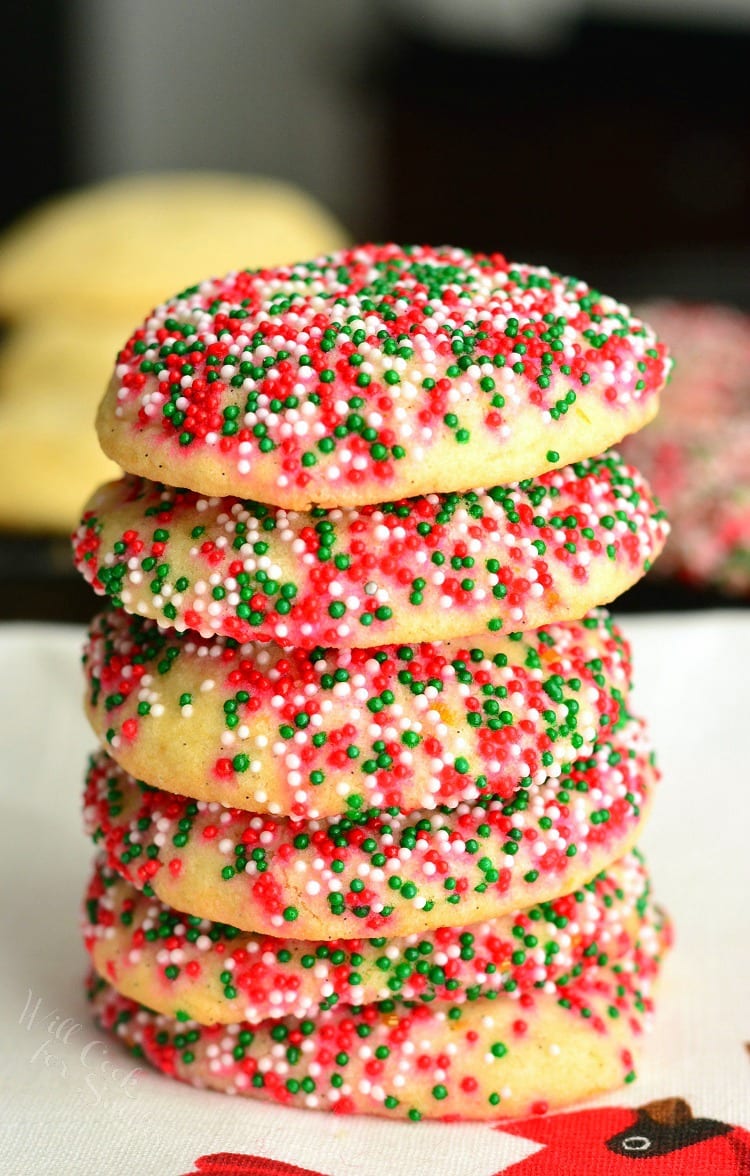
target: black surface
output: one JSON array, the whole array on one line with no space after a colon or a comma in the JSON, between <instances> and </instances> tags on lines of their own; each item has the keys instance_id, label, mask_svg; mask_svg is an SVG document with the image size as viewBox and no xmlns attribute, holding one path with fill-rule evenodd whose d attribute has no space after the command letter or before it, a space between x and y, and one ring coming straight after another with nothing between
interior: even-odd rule
<instances>
[{"instance_id":1,"label":"black surface","mask_svg":"<svg viewBox=\"0 0 750 1176\"><path fill-rule=\"evenodd\" d=\"M70 185L72 177L70 141L75 132L70 122L67 40L71 6L63 0L28 0L22 3L3 4L3 56L0 74L0 106L3 111L2 132L4 181L0 186L0 228L44 198Z\"/></svg>"},{"instance_id":2,"label":"black surface","mask_svg":"<svg viewBox=\"0 0 750 1176\"><path fill-rule=\"evenodd\" d=\"M747 134L750 94L747 84L750 37L746 31L588 20L574 26L571 37L556 52L539 56L505 52L497 44L482 50L430 41L411 26L401 27L389 43L389 53L375 79L385 109L385 234L395 240L447 242L549 265L630 299L658 294L747 302L750 253L750 138Z\"/></svg>"},{"instance_id":3,"label":"black surface","mask_svg":"<svg viewBox=\"0 0 750 1176\"><path fill-rule=\"evenodd\" d=\"M102 602L79 575L73 566L69 541L63 537L26 537L0 534L0 621L21 620L70 621L85 622L102 606Z\"/></svg>"}]
</instances>

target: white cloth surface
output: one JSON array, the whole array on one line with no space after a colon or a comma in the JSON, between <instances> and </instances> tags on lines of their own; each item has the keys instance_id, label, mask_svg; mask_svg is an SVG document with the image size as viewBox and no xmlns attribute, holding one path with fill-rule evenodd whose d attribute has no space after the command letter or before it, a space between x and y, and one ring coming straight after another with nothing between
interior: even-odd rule
<instances>
[{"instance_id":1,"label":"white cloth surface","mask_svg":"<svg viewBox=\"0 0 750 1176\"><path fill-rule=\"evenodd\" d=\"M94 743L81 712L80 647L84 633L77 626L0 625L0 790L2 800L0 1036L0 1172L14 1176L74 1173L175 1176L195 1172L197 1157L226 1152L261 1157L331 1176L491 1176L539 1151L539 1144L505 1135L492 1124L405 1124L361 1117L339 1118L195 1091L144 1068L133 1074L133 1061L92 1023L83 993L84 956L77 929L79 903L92 854L80 828L81 779L86 755ZM636 1083L593 1104L635 1108L657 1098L681 1097L696 1115L750 1127L750 927L750 864L747 744L750 611L626 618L621 623L634 645L637 708L649 718L664 777L642 845L651 865L657 897L674 916L677 940L660 988L655 1029L645 1048ZM285 1170L259 1161L245 1171L266 1175Z\"/></svg>"}]
</instances>

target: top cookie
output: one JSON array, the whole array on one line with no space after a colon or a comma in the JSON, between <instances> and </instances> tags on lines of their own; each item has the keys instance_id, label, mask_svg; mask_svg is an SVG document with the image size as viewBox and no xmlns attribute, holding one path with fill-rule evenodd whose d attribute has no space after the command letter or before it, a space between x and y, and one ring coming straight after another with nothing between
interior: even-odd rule
<instances>
[{"instance_id":1,"label":"top cookie","mask_svg":"<svg viewBox=\"0 0 750 1176\"><path fill-rule=\"evenodd\" d=\"M268 270L234 272L187 289L158 308L125 344L98 414L97 427L103 450L127 471L209 495L247 497L291 509L363 505L430 492L462 491L474 486L512 482L599 453L653 418L670 365L664 345L628 309L577 280L537 268L455 248L389 245L352 248L312 262Z\"/></svg>"}]
</instances>

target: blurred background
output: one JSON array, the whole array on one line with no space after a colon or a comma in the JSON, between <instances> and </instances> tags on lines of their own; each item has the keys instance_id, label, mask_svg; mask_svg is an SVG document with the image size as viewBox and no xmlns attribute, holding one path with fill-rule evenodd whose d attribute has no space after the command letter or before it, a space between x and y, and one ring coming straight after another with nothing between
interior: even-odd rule
<instances>
[{"instance_id":1,"label":"blurred background","mask_svg":"<svg viewBox=\"0 0 750 1176\"><path fill-rule=\"evenodd\" d=\"M96 455L92 416L120 342L155 301L212 270L205 253L216 232L216 273L235 265L283 262L354 240L432 241L494 251L577 275L635 305L665 299L750 310L750 149L747 72L750 59L750 0L315 0L31 0L6 7L3 90L6 182L0 189L0 311L4 328L0 350L0 617L84 617L94 610L93 596L70 572L65 532L74 522L68 502L80 501L108 472ZM731 580L673 565L667 583L643 586L632 607L671 607L750 595L750 533L740 559L748 574ZM81 190L108 181L174 171L191 173L191 203L182 210L169 186L102 188L90 203L77 204ZM750 432L747 319L730 315L735 358L732 381L744 380L746 426ZM226 192L195 186L201 171L274 179L300 190L225 186ZM48 377L43 389L25 375L35 358ZM136 311L108 295L131 284ZM129 251L143 275L143 289L126 274ZM72 193L73 198L31 215L52 197ZM710 412L701 422L702 447L715 422ZM43 421L42 402L56 405ZM741 506L750 518L750 491Z\"/></svg>"}]
</instances>

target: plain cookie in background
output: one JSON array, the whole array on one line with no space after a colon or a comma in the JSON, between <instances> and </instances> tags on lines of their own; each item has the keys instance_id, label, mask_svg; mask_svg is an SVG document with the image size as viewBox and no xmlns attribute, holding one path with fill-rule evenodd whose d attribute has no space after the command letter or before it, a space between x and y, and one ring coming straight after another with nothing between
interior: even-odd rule
<instances>
[{"instance_id":1,"label":"plain cookie in background","mask_svg":"<svg viewBox=\"0 0 750 1176\"><path fill-rule=\"evenodd\" d=\"M64 534L70 531L79 511L81 498L92 481L119 473L118 467L101 453L92 438L90 410L51 397L48 403L34 402L33 408L19 401L0 404L0 447L3 455L0 464L0 528L20 532Z\"/></svg>"},{"instance_id":2,"label":"plain cookie in background","mask_svg":"<svg viewBox=\"0 0 750 1176\"><path fill-rule=\"evenodd\" d=\"M93 327L82 318L63 318L57 315L40 315L23 322L7 336L0 348L0 434L3 458L0 467L0 527L19 532L68 533L74 524L81 504L97 478L118 476L118 466L101 453L91 427L100 393L121 342L121 324L105 319Z\"/></svg>"},{"instance_id":3,"label":"plain cookie in background","mask_svg":"<svg viewBox=\"0 0 750 1176\"><path fill-rule=\"evenodd\" d=\"M60 400L73 411L84 407L88 414L87 427L89 434L95 412L123 341L121 319L104 317L93 322L87 315L41 314L25 320L12 328L0 347L0 411L10 405L33 405L36 420L51 401ZM82 491L82 498L90 491L90 486ZM43 406L39 414L36 408L38 404Z\"/></svg>"},{"instance_id":4,"label":"plain cookie in background","mask_svg":"<svg viewBox=\"0 0 750 1176\"><path fill-rule=\"evenodd\" d=\"M0 530L66 534L75 526L80 505L97 483L119 475L118 467L100 453L93 427L94 416L120 348L147 307L206 272L221 273L240 256L249 267L276 264L297 256L314 256L343 246L347 234L316 201L282 182L224 174L188 172L124 177L55 198L28 213L0 238L0 315L11 328L0 349L0 438L4 458L0 470Z\"/></svg>"},{"instance_id":5,"label":"plain cookie in background","mask_svg":"<svg viewBox=\"0 0 750 1176\"><path fill-rule=\"evenodd\" d=\"M253 267L268 266L329 252L345 245L347 233L316 201L290 185L271 179L207 172L176 172L122 177L59 196L27 214L0 239L0 314L11 321L49 309L122 317L126 334L143 316L145 309L208 274L221 274L238 265Z\"/></svg>"}]
</instances>

